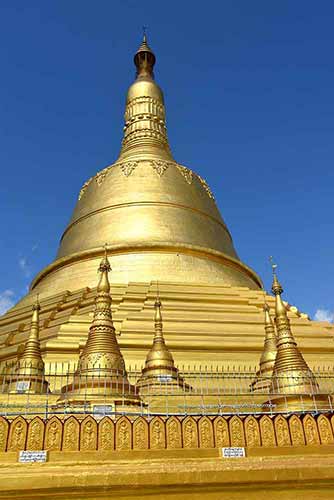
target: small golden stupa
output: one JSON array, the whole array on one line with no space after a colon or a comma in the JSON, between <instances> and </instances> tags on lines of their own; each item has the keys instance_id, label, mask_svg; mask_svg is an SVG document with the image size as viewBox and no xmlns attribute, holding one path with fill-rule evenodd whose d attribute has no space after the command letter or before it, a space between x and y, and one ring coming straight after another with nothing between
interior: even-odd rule
<instances>
[{"instance_id":1,"label":"small golden stupa","mask_svg":"<svg viewBox=\"0 0 334 500\"><path fill-rule=\"evenodd\" d=\"M320 403L323 398L328 404L328 398L319 396L319 386L315 377L298 348L292 332L286 308L282 300L281 296L283 289L277 278L276 271L276 265L273 263L273 276L272 291L275 296L275 318L277 330L277 353L272 373L272 382L270 391L273 396L272 400L275 404L276 410L283 409L289 407L298 410L310 408L314 408L314 399L316 398Z\"/></svg>"},{"instance_id":2,"label":"small golden stupa","mask_svg":"<svg viewBox=\"0 0 334 500\"><path fill-rule=\"evenodd\" d=\"M252 385L252 390L255 392L262 392L270 389L272 381L272 375L275 363L277 352L277 340L274 323L270 315L270 308L265 300L263 311L264 309L264 321L265 335L263 352L262 352L259 364L259 369L256 374L256 378Z\"/></svg>"},{"instance_id":3,"label":"small golden stupa","mask_svg":"<svg viewBox=\"0 0 334 500\"><path fill-rule=\"evenodd\" d=\"M163 385L165 389L172 389L173 394L175 391L175 387L179 387L183 390L189 390L189 386L179 374L179 370L175 366L173 357L170 351L166 345L163 333L163 324L161 310L161 302L158 295L154 304L155 312L154 323L155 329L153 341L153 344L147 355L144 368L143 367L141 376L137 382L137 387L142 390L149 387L150 393L155 386L159 391Z\"/></svg>"},{"instance_id":4,"label":"small golden stupa","mask_svg":"<svg viewBox=\"0 0 334 500\"><path fill-rule=\"evenodd\" d=\"M79 358L77 369L74 374L74 379L70 386L65 386L62 390L67 402L74 404L83 401L93 403L97 402L112 403L122 407L127 404L129 400L139 400L135 387L130 384L127 377L124 360L118 345L112 318L110 288L108 274L111 270L107 255L107 248L105 248L105 254L99 266L100 277L96 292L94 314L92 323L89 330L87 341ZM64 399L63 395L60 400Z\"/></svg>"},{"instance_id":5,"label":"small golden stupa","mask_svg":"<svg viewBox=\"0 0 334 500\"><path fill-rule=\"evenodd\" d=\"M32 309L33 310L29 335L24 347L22 354L19 359L13 376L9 378L7 388L8 392L21 392L33 394L37 394L46 393L48 390L48 383L45 377L44 368L44 364L41 353L39 335L39 312L41 308L37 298Z\"/></svg>"}]
</instances>

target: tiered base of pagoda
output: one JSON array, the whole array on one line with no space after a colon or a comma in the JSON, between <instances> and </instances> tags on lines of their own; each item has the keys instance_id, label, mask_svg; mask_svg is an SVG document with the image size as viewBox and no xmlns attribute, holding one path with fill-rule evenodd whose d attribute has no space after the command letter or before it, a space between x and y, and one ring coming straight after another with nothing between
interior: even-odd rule
<instances>
[{"instance_id":1,"label":"tiered base of pagoda","mask_svg":"<svg viewBox=\"0 0 334 500\"><path fill-rule=\"evenodd\" d=\"M104 384L99 377L93 378L76 376L72 383L62 388L60 396L54 409L66 408L66 413L73 411L77 413L81 408L84 413L104 413L127 412L139 407L143 409L144 405L135 386L131 385L126 379L120 378L116 380L110 379L111 380L103 379ZM107 409L104 412L103 408Z\"/></svg>"}]
</instances>

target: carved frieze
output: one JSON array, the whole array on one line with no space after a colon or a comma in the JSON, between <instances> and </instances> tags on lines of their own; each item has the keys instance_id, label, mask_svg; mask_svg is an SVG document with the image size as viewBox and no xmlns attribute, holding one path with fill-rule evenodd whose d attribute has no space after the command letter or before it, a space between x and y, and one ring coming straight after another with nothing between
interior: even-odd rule
<instances>
[{"instance_id":1,"label":"carved frieze","mask_svg":"<svg viewBox=\"0 0 334 500\"><path fill-rule=\"evenodd\" d=\"M175 449L178 448L182 448L181 429L181 424L179 420L175 417L170 417L167 421L166 425L167 443L167 448Z\"/></svg>"},{"instance_id":2,"label":"carved frieze","mask_svg":"<svg viewBox=\"0 0 334 500\"><path fill-rule=\"evenodd\" d=\"M178 170L184 178L188 184L191 184L193 179L193 172L189 169L181 165L177 164L176 166Z\"/></svg>"},{"instance_id":3,"label":"carved frieze","mask_svg":"<svg viewBox=\"0 0 334 500\"><path fill-rule=\"evenodd\" d=\"M79 448L79 423L74 416L70 416L65 422L64 427L64 433L62 451L77 451Z\"/></svg>"},{"instance_id":4,"label":"carved frieze","mask_svg":"<svg viewBox=\"0 0 334 500\"><path fill-rule=\"evenodd\" d=\"M26 446L28 450L42 450L43 448L44 431L45 427L44 423L39 417L35 417L29 424L27 440L27 446Z\"/></svg>"},{"instance_id":5,"label":"carved frieze","mask_svg":"<svg viewBox=\"0 0 334 500\"><path fill-rule=\"evenodd\" d=\"M109 417L105 417L99 422L98 445L98 450L109 451L114 449L114 423Z\"/></svg>"},{"instance_id":6,"label":"carved frieze","mask_svg":"<svg viewBox=\"0 0 334 500\"><path fill-rule=\"evenodd\" d=\"M276 444L274 428L271 418L265 415L266 416L261 417L260 420L260 431L262 443L263 446L268 447L272 447L276 446Z\"/></svg>"},{"instance_id":7,"label":"carved frieze","mask_svg":"<svg viewBox=\"0 0 334 500\"><path fill-rule=\"evenodd\" d=\"M213 433L212 422L209 418L204 416L205 417L201 417L198 423L199 435L199 440L200 448L213 448L214 446Z\"/></svg>"},{"instance_id":8,"label":"carved frieze","mask_svg":"<svg viewBox=\"0 0 334 500\"><path fill-rule=\"evenodd\" d=\"M169 167L174 165L174 163L162 160L152 160L150 163L155 172L157 173L160 178L166 171Z\"/></svg>"},{"instance_id":9,"label":"carved frieze","mask_svg":"<svg viewBox=\"0 0 334 500\"><path fill-rule=\"evenodd\" d=\"M130 421L126 417L122 417L116 421L116 449L121 450L128 450L132 448L132 430Z\"/></svg>"},{"instance_id":10,"label":"carved frieze","mask_svg":"<svg viewBox=\"0 0 334 500\"><path fill-rule=\"evenodd\" d=\"M22 417L18 417L10 424L10 429L8 441L8 451L24 450L25 446L27 431L27 424L26 420Z\"/></svg>"},{"instance_id":11,"label":"carved frieze","mask_svg":"<svg viewBox=\"0 0 334 500\"><path fill-rule=\"evenodd\" d=\"M323 415L319 415L317 422L319 431L321 444L333 444L334 440L332 431L330 423L327 417Z\"/></svg>"},{"instance_id":12,"label":"carved frieze","mask_svg":"<svg viewBox=\"0 0 334 500\"><path fill-rule=\"evenodd\" d=\"M227 421L224 417L218 416L214 421L215 446L219 448L225 447L229 447L230 445L230 441Z\"/></svg>"},{"instance_id":13,"label":"carved frieze","mask_svg":"<svg viewBox=\"0 0 334 500\"><path fill-rule=\"evenodd\" d=\"M101 450L106 451L115 450L132 450L194 448L226 447L231 446L263 447L314 445L330 445L334 443L333 433L329 418L321 414L316 421L313 416L308 414L301 419L296 414L289 417L278 415L273 419L266 415L258 419L251 415L243 419L237 416L215 418L204 416L198 419L190 416L183 419L173 416L166 419L155 417L150 421L144 417L138 417L133 423L125 416L118 419L115 424L109 416L97 422L91 415L80 422L73 416L68 417L63 424L56 415L45 422L38 416L29 422L21 416L9 422L0 416L0 451L39 450L88 451Z\"/></svg>"},{"instance_id":14,"label":"carved frieze","mask_svg":"<svg viewBox=\"0 0 334 500\"><path fill-rule=\"evenodd\" d=\"M205 180L201 176L197 175L198 178L201 184L207 193L209 197L213 200L215 200L214 196L209 186Z\"/></svg>"},{"instance_id":15,"label":"carved frieze","mask_svg":"<svg viewBox=\"0 0 334 500\"><path fill-rule=\"evenodd\" d=\"M244 447L245 445L245 437L243 425L241 420L238 416L234 416L230 419L229 424L231 442L231 446L234 447Z\"/></svg>"},{"instance_id":16,"label":"carved frieze","mask_svg":"<svg viewBox=\"0 0 334 500\"><path fill-rule=\"evenodd\" d=\"M81 423L80 438L80 450L84 450L89 451L97 449L97 424L95 420L91 416L87 416Z\"/></svg>"},{"instance_id":17,"label":"carved frieze","mask_svg":"<svg viewBox=\"0 0 334 500\"><path fill-rule=\"evenodd\" d=\"M49 420L46 425L45 438L45 444L44 449L52 451L57 451L61 449L62 441L62 433L63 429L62 424L58 417L54 416Z\"/></svg>"},{"instance_id":18,"label":"carved frieze","mask_svg":"<svg viewBox=\"0 0 334 500\"><path fill-rule=\"evenodd\" d=\"M159 417L154 417L150 423L150 448L153 449L163 449L166 447L165 424L163 420Z\"/></svg>"},{"instance_id":19,"label":"carved frieze","mask_svg":"<svg viewBox=\"0 0 334 500\"><path fill-rule=\"evenodd\" d=\"M245 419L244 423L246 438L246 442L248 447L258 447L261 445L259 429L258 423L254 416L249 416Z\"/></svg>"},{"instance_id":20,"label":"carved frieze","mask_svg":"<svg viewBox=\"0 0 334 500\"><path fill-rule=\"evenodd\" d=\"M9 428L9 424L7 420L4 417L0 416L0 452L6 451L8 432Z\"/></svg>"},{"instance_id":21,"label":"carved frieze","mask_svg":"<svg viewBox=\"0 0 334 500\"><path fill-rule=\"evenodd\" d=\"M294 415L290 418L289 422L292 444L295 446L305 445L305 440L303 428L302 424L299 418L295 415Z\"/></svg>"},{"instance_id":22,"label":"carved frieze","mask_svg":"<svg viewBox=\"0 0 334 500\"><path fill-rule=\"evenodd\" d=\"M79 193L78 200L82 200L81 199L85 193L86 190L88 186L93 179L93 178L92 176L89 180L84 183Z\"/></svg>"},{"instance_id":23,"label":"carved frieze","mask_svg":"<svg viewBox=\"0 0 334 500\"><path fill-rule=\"evenodd\" d=\"M198 446L198 433L196 421L191 417L187 417L183 420L182 424L183 438L183 447L186 448L197 448Z\"/></svg>"},{"instance_id":24,"label":"carved frieze","mask_svg":"<svg viewBox=\"0 0 334 500\"><path fill-rule=\"evenodd\" d=\"M143 417L139 417L134 421L133 426L133 449L142 450L148 449L148 423Z\"/></svg>"},{"instance_id":25,"label":"carved frieze","mask_svg":"<svg viewBox=\"0 0 334 500\"><path fill-rule=\"evenodd\" d=\"M102 170L97 173L94 178L98 186L101 186L107 174L111 167L109 166Z\"/></svg>"},{"instance_id":26,"label":"carved frieze","mask_svg":"<svg viewBox=\"0 0 334 500\"><path fill-rule=\"evenodd\" d=\"M130 162L119 163L118 165L120 168L123 174L127 177L131 175L134 170L138 165L138 162L134 161L128 161Z\"/></svg>"},{"instance_id":27,"label":"carved frieze","mask_svg":"<svg viewBox=\"0 0 334 500\"><path fill-rule=\"evenodd\" d=\"M307 445L316 445L320 444L320 440L318 431L315 419L310 415L306 415L303 420L304 434L305 434L306 442Z\"/></svg>"},{"instance_id":28,"label":"carved frieze","mask_svg":"<svg viewBox=\"0 0 334 500\"><path fill-rule=\"evenodd\" d=\"M290 434L288 425L287 421L283 416L279 415L275 417L275 421L274 422L276 435L277 443L278 446L289 446L291 445Z\"/></svg>"}]
</instances>

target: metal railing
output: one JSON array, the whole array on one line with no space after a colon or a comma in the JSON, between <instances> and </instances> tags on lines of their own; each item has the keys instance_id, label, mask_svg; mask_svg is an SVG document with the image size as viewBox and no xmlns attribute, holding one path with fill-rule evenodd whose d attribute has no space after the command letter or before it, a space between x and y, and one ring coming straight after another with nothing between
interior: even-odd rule
<instances>
[{"instance_id":1,"label":"metal railing","mask_svg":"<svg viewBox=\"0 0 334 500\"><path fill-rule=\"evenodd\" d=\"M114 371L111 376L99 373L99 366L93 374L77 374L73 364L55 363L46 368L43 375L34 374L32 365L20 366L20 372L11 364L1 366L0 383L0 415L11 417L18 415L28 416L39 415L43 416L72 414L123 415L167 416L174 415L227 415L291 413L301 412L326 413L333 413L332 397L334 393L334 368L312 368L317 384L312 378L298 377L291 377L291 385L300 388L293 394L286 394L278 390L274 393L267 379L267 386L254 387L257 371L252 367L241 367L230 369L222 367L206 366L182 367L173 379L163 374L142 385L137 383L142 373L140 368L129 366L126 373ZM287 378L276 378L275 387L287 386ZM307 391L300 390L304 381L309 388ZM294 403L290 405L293 397Z\"/></svg>"}]
</instances>

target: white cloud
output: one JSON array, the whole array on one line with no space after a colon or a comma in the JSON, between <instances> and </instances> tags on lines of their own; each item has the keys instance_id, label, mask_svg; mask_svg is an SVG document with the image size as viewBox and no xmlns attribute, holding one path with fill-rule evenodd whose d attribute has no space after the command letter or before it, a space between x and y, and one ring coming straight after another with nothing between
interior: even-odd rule
<instances>
[{"instance_id":1,"label":"white cloud","mask_svg":"<svg viewBox=\"0 0 334 500\"><path fill-rule=\"evenodd\" d=\"M325 309L317 309L314 318L317 321L321 321L334 322L334 311L330 311Z\"/></svg>"},{"instance_id":2,"label":"white cloud","mask_svg":"<svg viewBox=\"0 0 334 500\"><path fill-rule=\"evenodd\" d=\"M29 278L31 275L31 269L27 261L26 257L20 257L19 260L19 266L23 273L26 278Z\"/></svg>"},{"instance_id":3,"label":"white cloud","mask_svg":"<svg viewBox=\"0 0 334 500\"><path fill-rule=\"evenodd\" d=\"M14 297L15 293L11 290L7 289L2 292L0 292L0 315L2 315L15 304Z\"/></svg>"}]
</instances>

